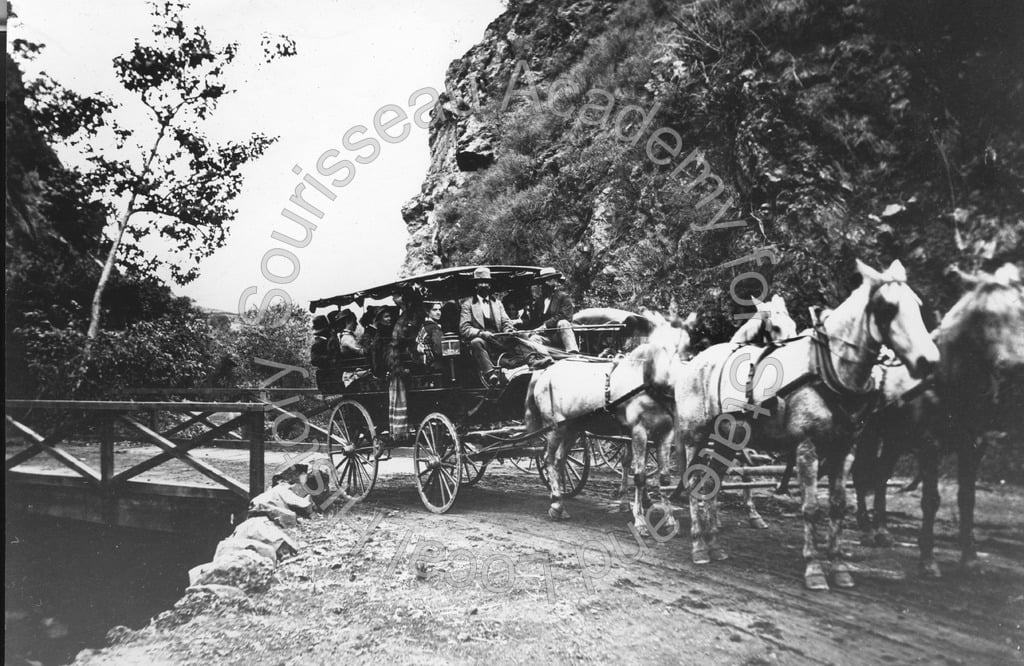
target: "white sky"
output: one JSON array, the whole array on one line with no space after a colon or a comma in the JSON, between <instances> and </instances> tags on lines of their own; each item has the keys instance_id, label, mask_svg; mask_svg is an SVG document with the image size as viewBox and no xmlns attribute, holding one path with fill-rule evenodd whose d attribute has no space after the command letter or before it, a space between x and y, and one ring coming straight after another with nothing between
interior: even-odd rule
<instances>
[{"instance_id":1,"label":"white sky","mask_svg":"<svg viewBox=\"0 0 1024 666\"><path fill-rule=\"evenodd\" d=\"M280 216L281 208L298 209L288 201L301 177L292 173L293 164L315 174L318 156L333 146L351 160L352 154L341 146L341 135L357 124L372 128L374 111L391 102L411 112L425 100L408 105L409 94L426 86L442 91L447 65L481 39L485 27L503 11L501 0L390 0L383 2L324 0L285 3L262 0L202 0L186 15L190 23L202 24L215 47L233 41L258 54L261 33L286 34L295 40L299 54L256 70L239 56L237 93L221 102L208 134L215 139L239 139L254 131L280 137L260 160L246 167L246 182L236 202L239 214L231 225L227 245L201 265L201 275L192 285L171 288L205 306L235 312L243 289L253 284L259 291L249 301L255 306L272 287L282 287L297 304L395 279L404 258L407 233L400 213L401 205L419 191L429 162L427 131L410 122L411 136L399 144L381 142L381 153L372 164L358 166L354 180L321 208L325 213L308 247L295 249L271 238L274 231L299 239L303 230ZM131 102L112 74L111 58L129 50L135 38L149 36L148 5L141 0L23 0L13 3L18 16L9 23L9 39L22 38L47 45L32 67L47 71L55 80L83 94L102 91L118 101ZM301 262L300 275L288 285L273 285L260 274L263 254L277 246L292 250ZM286 261L275 259L270 268L283 276L291 270Z\"/></svg>"}]
</instances>

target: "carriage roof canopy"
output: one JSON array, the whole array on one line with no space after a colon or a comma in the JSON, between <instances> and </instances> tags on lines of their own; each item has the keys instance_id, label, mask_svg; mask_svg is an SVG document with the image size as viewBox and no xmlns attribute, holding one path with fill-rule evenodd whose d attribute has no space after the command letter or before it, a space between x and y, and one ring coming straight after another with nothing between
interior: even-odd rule
<instances>
[{"instance_id":1,"label":"carriage roof canopy","mask_svg":"<svg viewBox=\"0 0 1024 666\"><path fill-rule=\"evenodd\" d=\"M362 304L365 299L381 299L389 297L398 289L405 286L418 285L424 289L426 300L452 300L469 296L473 293L473 272L479 265L448 268L421 274L378 286L346 294L310 301L310 312L324 307L335 306L343 307L352 303ZM536 283L542 268L533 266L517 266L489 265L494 291L505 291L522 288Z\"/></svg>"}]
</instances>

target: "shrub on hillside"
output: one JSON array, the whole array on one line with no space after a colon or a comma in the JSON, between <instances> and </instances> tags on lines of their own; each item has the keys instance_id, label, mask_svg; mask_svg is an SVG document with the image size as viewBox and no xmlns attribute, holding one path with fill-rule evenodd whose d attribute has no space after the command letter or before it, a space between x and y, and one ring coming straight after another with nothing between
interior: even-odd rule
<instances>
[{"instance_id":1,"label":"shrub on hillside","mask_svg":"<svg viewBox=\"0 0 1024 666\"><path fill-rule=\"evenodd\" d=\"M190 307L177 307L173 312L153 320L136 322L121 330L104 331L97 340L94 357L76 395L71 394L85 339L84 325L80 322L72 322L62 327L40 324L27 324L15 329L13 335L21 350L29 376L12 379L12 392L29 397L93 399L119 397L125 388L156 387L194 387L201 384L215 364L219 350L209 331L205 316Z\"/></svg>"}]
</instances>

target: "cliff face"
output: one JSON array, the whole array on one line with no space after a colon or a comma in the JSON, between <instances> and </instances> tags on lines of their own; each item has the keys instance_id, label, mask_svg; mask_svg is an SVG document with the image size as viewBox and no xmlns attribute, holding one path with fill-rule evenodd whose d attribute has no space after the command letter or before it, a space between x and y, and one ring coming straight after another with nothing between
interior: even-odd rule
<instances>
[{"instance_id":1,"label":"cliff face","mask_svg":"<svg viewBox=\"0 0 1024 666\"><path fill-rule=\"evenodd\" d=\"M762 291L756 280L735 278L755 268L799 317L809 304L835 303L851 284L855 255L877 266L899 257L931 309L948 307L955 295L941 275L950 262L969 269L1024 259L1024 43L1024 8L1011 0L970 3L920 0L904 2L776 0L772 2L632 0L624 3L558 0L510 0L507 10L490 25L482 41L450 66L430 131L431 164L421 192L402 209L410 231L406 272L474 262L552 264L565 272L580 302L664 308L670 303L711 313L737 312L739 298Z\"/></svg>"},{"instance_id":2,"label":"cliff face","mask_svg":"<svg viewBox=\"0 0 1024 666\"><path fill-rule=\"evenodd\" d=\"M404 271L408 274L449 265L453 257L440 241L437 205L450 195L461 190L472 175L494 164L498 142L500 106L511 82L517 61L527 59L542 71L560 71L577 59L592 39L602 31L605 19L614 12L616 2L543 2L527 0L509 3L509 9L489 25L482 40L459 59L452 62L446 72L445 86L431 120L429 131L431 163L420 193L404 204L402 212L410 234Z\"/></svg>"}]
</instances>

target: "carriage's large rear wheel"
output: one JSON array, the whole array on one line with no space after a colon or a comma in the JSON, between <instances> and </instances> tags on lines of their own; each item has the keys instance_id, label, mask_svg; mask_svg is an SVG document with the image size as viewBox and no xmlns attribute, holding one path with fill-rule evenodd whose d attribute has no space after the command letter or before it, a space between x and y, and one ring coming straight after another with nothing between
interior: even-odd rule
<instances>
[{"instance_id":1,"label":"carriage's large rear wheel","mask_svg":"<svg viewBox=\"0 0 1024 666\"><path fill-rule=\"evenodd\" d=\"M328 431L328 455L336 471L339 490L345 499L358 501L364 499L374 487L378 472L379 445L373 423L367 410L360 403L349 400L343 400L337 404L331 413Z\"/></svg>"},{"instance_id":2,"label":"carriage's large rear wheel","mask_svg":"<svg viewBox=\"0 0 1024 666\"><path fill-rule=\"evenodd\" d=\"M560 475L561 486L563 497L573 497L581 492L589 476L591 462L589 438L586 433L579 433L567 452L564 465ZM543 453L538 453L536 461L541 480L550 488Z\"/></svg>"},{"instance_id":3,"label":"carriage's large rear wheel","mask_svg":"<svg viewBox=\"0 0 1024 666\"><path fill-rule=\"evenodd\" d=\"M454 502L463 476L463 462L464 450L455 427L449 418L440 412L428 414L422 421L416 434L414 453L414 462L417 486L422 502L429 511L437 513L444 513L450 509Z\"/></svg>"}]
</instances>

